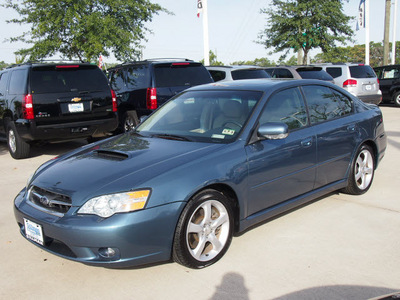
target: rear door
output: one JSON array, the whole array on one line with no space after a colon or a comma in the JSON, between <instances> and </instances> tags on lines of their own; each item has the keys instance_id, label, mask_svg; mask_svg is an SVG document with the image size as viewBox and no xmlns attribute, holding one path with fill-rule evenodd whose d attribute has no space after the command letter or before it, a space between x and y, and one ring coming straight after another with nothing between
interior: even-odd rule
<instances>
[{"instance_id":1,"label":"rear door","mask_svg":"<svg viewBox=\"0 0 400 300\"><path fill-rule=\"evenodd\" d=\"M316 189L334 182L344 179L348 170L354 150L356 147L358 132L356 121L353 112L353 105L351 99L338 91L325 86L315 85L302 86L305 95L310 117L310 121L315 129L317 140L317 173L315 187Z\"/></svg>"},{"instance_id":2,"label":"rear door","mask_svg":"<svg viewBox=\"0 0 400 300\"><path fill-rule=\"evenodd\" d=\"M373 69L368 65L357 65L349 67L350 73L351 78L357 79L357 87L356 96L365 96L378 93L379 87L378 81L375 73Z\"/></svg>"},{"instance_id":3,"label":"rear door","mask_svg":"<svg viewBox=\"0 0 400 300\"><path fill-rule=\"evenodd\" d=\"M78 65L47 65L33 66L31 70L30 78L30 85L33 102L35 119L38 126L43 125L102 119L112 116L112 104L111 91L107 79L100 69L93 65Z\"/></svg>"},{"instance_id":4,"label":"rear door","mask_svg":"<svg viewBox=\"0 0 400 300\"><path fill-rule=\"evenodd\" d=\"M394 89L398 90L400 86L400 66L386 66L381 68L380 81L379 83L383 98L386 100L392 100L392 93L393 89Z\"/></svg>"}]
</instances>

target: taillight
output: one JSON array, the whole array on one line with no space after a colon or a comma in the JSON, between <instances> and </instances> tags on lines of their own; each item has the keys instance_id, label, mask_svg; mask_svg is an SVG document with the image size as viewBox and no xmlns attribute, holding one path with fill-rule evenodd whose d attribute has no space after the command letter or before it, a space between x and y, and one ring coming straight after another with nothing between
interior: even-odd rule
<instances>
[{"instance_id":1,"label":"taillight","mask_svg":"<svg viewBox=\"0 0 400 300\"><path fill-rule=\"evenodd\" d=\"M79 68L79 65L57 65L56 68L59 69L75 68Z\"/></svg>"},{"instance_id":2,"label":"taillight","mask_svg":"<svg viewBox=\"0 0 400 300\"><path fill-rule=\"evenodd\" d=\"M27 94L24 98L22 105L23 118L26 119L30 120L34 119L33 103L31 94Z\"/></svg>"},{"instance_id":3,"label":"taillight","mask_svg":"<svg viewBox=\"0 0 400 300\"><path fill-rule=\"evenodd\" d=\"M115 90L111 90L112 100L112 110L113 112L117 112L117 100L116 93L113 91Z\"/></svg>"},{"instance_id":4,"label":"taillight","mask_svg":"<svg viewBox=\"0 0 400 300\"><path fill-rule=\"evenodd\" d=\"M157 108L157 101L156 88L148 88L147 90L146 101L147 109L153 110Z\"/></svg>"},{"instance_id":5,"label":"taillight","mask_svg":"<svg viewBox=\"0 0 400 300\"><path fill-rule=\"evenodd\" d=\"M351 79L346 80L343 84L343 87L356 87L357 85L357 80Z\"/></svg>"}]
</instances>

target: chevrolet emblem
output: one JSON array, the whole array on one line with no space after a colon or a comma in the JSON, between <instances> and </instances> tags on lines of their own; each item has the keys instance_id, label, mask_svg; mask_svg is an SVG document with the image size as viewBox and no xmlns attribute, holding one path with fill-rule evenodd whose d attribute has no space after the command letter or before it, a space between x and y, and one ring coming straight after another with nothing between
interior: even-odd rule
<instances>
[{"instance_id":1,"label":"chevrolet emblem","mask_svg":"<svg viewBox=\"0 0 400 300\"><path fill-rule=\"evenodd\" d=\"M81 98L76 97L71 100L73 102L78 102L82 100Z\"/></svg>"}]
</instances>

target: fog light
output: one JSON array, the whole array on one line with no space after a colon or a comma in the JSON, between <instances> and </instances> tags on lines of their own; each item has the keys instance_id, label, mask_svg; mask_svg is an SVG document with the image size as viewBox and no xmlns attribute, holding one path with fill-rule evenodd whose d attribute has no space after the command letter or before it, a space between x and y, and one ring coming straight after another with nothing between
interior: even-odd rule
<instances>
[{"instance_id":1,"label":"fog light","mask_svg":"<svg viewBox=\"0 0 400 300\"><path fill-rule=\"evenodd\" d=\"M112 248L99 248L98 252L101 257L109 259L114 257L116 254L116 250Z\"/></svg>"}]
</instances>

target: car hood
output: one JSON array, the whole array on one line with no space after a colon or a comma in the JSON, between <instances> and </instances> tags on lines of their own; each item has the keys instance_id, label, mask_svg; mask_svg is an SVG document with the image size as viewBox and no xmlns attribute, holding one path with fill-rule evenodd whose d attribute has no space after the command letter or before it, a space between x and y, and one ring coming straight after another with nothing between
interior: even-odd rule
<instances>
[{"instance_id":1,"label":"car hood","mask_svg":"<svg viewBox=\"0 0 400 300\"><path fill-rule=\"evenodd\" d=\"M101 195L126 191L138 188L151 188L149 181L159 175L172 170L197 159L202 159L224 145L171 140L159 138L140 137L129 134L124 134L111 139L106 142L87 147L83 150L71 155L67 155L56 160L51 164L37 172L31 184L50 191L71 197L73 206L80 206L90 198Z\"/></svg>"}]
</instances>

